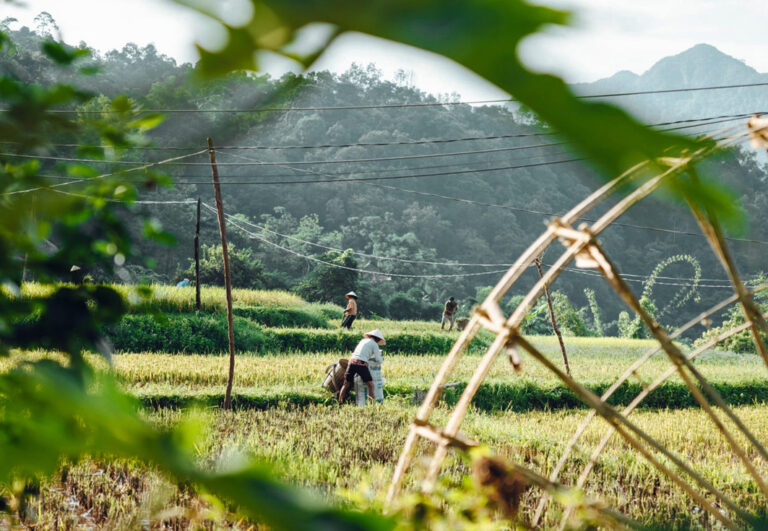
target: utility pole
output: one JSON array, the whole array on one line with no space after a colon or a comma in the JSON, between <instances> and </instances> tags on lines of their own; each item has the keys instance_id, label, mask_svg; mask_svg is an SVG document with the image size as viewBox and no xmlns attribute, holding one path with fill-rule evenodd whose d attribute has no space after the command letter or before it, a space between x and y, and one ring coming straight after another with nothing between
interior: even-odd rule
<instances>
[{"instance_id":1,"label":"utility pole","mask_svg":"<svg viewBox=\"0 0 768 531\"><path fill-rule=\"evenodd\" d=\"M548 305L551 322L555 333L558 339L564 361L565 368L568 375L570 376L570 370L565 347L561 334L557 325L549 290L547 285L545 283L544 291ZM543 278L543 272L541 267L542 259L540 257L535 259L535 263L540 277Z\"/></svg>"},{"instance_id":2,"label":"utility pole","mask_svg":"<svg viewBox=\"0 0 768 531\"><path fill-rule=\"evenodd\" d=\"M231 393L233 385L235 356L234 343L234 336L232 306L231 282L226 233L226 227L218 172L216 162L215 153L211 138L208 136L207 140L212 173L212 178L222 245L222 251L223 259L227 308L228 335L230 360L228 378L223 408L227 410L231 408Z\"/></svg>"},{"instance_id":3,"label":"utility pole","mask_svg":"<svg viewBox=\"0 0 768 531\"><path fill-rule=\"evenodd\" d=\"M201 202L200 198L197 199L197 205L196 226L194 240L195 277L196 295L196 309L199 313L201 309L201 295L200 276L199 253L199 242L200 224Z\"/></svg>"}]
</instances>

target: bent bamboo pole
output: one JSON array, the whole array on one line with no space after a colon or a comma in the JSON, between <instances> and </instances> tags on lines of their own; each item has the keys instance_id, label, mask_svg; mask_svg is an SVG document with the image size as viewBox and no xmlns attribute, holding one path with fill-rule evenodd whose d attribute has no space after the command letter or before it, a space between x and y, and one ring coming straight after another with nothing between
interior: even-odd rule
<instances>
[{"instance_id":1,"label":"bent bamboo pole","mask_svg":"<svg viewBox=\"0 0 768 531\"><path fill-rule=\"evenodd\" d=\"M577 254L585 249L592 240L593 236L606 228L627 209L657 189L664 180L686 166L691 158L684 158L675 161L666 171L649 179L621 200L594 223L595 233L570 229L567 220L572 219L585 207L578 206L561 219L554 217L546 232L536 241L543 244L542 239L553 240L555 236L562 236L574 241L563 255L558 259L528 293L507 320L505 327L510 332L518 327L543 292L545 286L550 285ZM446 426L446 433L455 435L467 412L470 403L488 372L498 354L508 341L503 334L498 336L486 353L462 394ZM448 450L445 445L438 445L436 449L422 485L424 491L432 490ZM535 243L522 255L511 271L516 271L515 266L529 266L541 252ZM611 190L616 187L610 183L604 189ZM486 301L492 297L493 291ZM505 289L500 296L506 293ZM592 202L590 208L596 203ZM624 180L620 178L615 181Z\"/></svg>"},{"instance_id":2,"label":"bent bamboo pole","mask_svg":"<svg viewBox=\"0 0 768 531\"><path fill-rule=\"evenodd\" d=\"M421 421L428 420L440 395L441 387L447 380L467 347L476 334L479 326L479 316L474 315L451 349L427 394L415 418ZM493 302L497 303L518 279L535 258L555 240L554 231L548 229L521 255L488 296L481 307ZM645 161L634 166L616 178L601 187L566 214L563 219L569 221L576 220L621 188L640 177L640 171L649 164ZM411 425L388 490L386 505L390 505L398 494L416 448L418 436L413 425Z\"/></svg>"},{"instance_id":3,"label":"bent bamboo pole","mask_svg":"<svg viewBox=\"0 0 768 531\"><path fill-rule=\"evenodd\" d=\"M498 309L497 303L531 263L532 259L554 242L555 232L552 225L515 263L488 296L466 330L454 345L418 413L417 418L426 422L438 398L441 386L454 369L458 360L480 326L485 326L499 335L481 362L473 377L472 389L466 390L452 416L453 426L456 432L476 391L501 348L510 345L508 337L517 332L515 322L520 321L525 314L522 309L540 296L526 298L502 327L486 317ZM664 179L679 172L693 160L706 155L715 147L707 146L686 157L657 161L668 165L668 169L661 174L651 178L615 205L591 227L592 232L586 231L591 236L600 233L629 208L660 186ZM622 187L643 176L642 171L651 166L647 161L630 168L623 174L605 185L576 206L563 217L560 228L563 229ZM388 504L397 495L416 446L418 434L412 424L397 466L388 494ZM428 479L424 482L423 487L430 488L436 478L445 455L446 446L439 445L433 458ZM531 291L539 291L538 285ZM583 241L575 243L582 247ZM464 408L463 412L459 410L459 405Z\"/></svg>"}]
</instances>

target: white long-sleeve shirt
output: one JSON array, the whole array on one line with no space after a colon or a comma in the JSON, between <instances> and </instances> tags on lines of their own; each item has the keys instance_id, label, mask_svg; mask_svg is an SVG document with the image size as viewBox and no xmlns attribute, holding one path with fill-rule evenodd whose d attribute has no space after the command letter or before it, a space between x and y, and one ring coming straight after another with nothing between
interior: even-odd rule
<instances>
[{"instance_id":1,"label":"white long-sleeve shirt","mask_svg":"<svg viewBox=\"0 0 768 531\"><path fill-rule=\"evenodd\" d=\"M353 359L358 359L364 362L375 361L379 363L383 363L383 357L380 349L377 343L372 338L365 338L359 342L354 351L351 357Z\"/></svg>"}]
</instances>

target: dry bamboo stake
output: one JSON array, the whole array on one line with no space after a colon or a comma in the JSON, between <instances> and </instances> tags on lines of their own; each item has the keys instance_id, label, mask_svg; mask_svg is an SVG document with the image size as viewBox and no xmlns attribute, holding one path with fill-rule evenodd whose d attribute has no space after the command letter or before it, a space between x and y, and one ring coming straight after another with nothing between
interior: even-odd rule
<instances>
[{"instance_id":1,"label":"dry bamboo stake","mask_svg":"<svg viewBox=\"0 0 768 531\"><path fill-rule=\"evenodd\" d=\"M608 281L620 296L641 319L656 338L677 368L679 374L691 393L729 443L733 451L737 454L764 494L768 497L768 488L741 446L737 442L712 409L709 403L684 369L688 370L697 380L707 393L720 408L739 428L761 454L765 452L764 448L725 403L720 396L699 373L680 351L660 325L642 306L618 273L616 269L596 242L592 242L588 249L592 255L600 265L601 271Z\"/></svg>"},{"instance_id":2,"label":"dry bamboo stake","mask_svg":"<svg viewBox=\"0 0 768 531\"><path fill-rule=\"evenodd\" d=\"M664 465L647 449L625 429L625 426L652 448L666 457L679 468L705 488L742 518L749 522L754 518L738 506L703 477L692 469L679 458L621 414L617 412L609 405L603 402L593 393L571 378L556 366L524 338L519 336L515 339L521 346L553 373L562 381L588 405L596 410L598 414L611 424L623 438L661 472L667 476L700 504L706 510L731 529L739 529L733 521L712 506L703 495L698 492L679 475Z\"/></svg>"},{"instance_id":3,"label":"dry bamboo stake","mask_svg":"<svg viewBox=\"0 0 768 531\"><path fill-rule=\"evenodd\" d=\"M547 301L551 323L558 340L562 354L567 375L570 375L570 370L565 347L560 331L557 324L549 290L547 284L544 287L544 293ZM538 257L535 262L540 278L543 278L543 272L541 266L542 262L542 258Z\"/></svg>"},{"instance_id":4,"label":"dry bamboo stake","mask_svg":"<svg viewBox=\"0 0 768 531\"><path fill-rule=\"evenodd\" d=\"M233 384L235 359L234 336L232 306L231 281L228 252L226 230L226 225L218 172L214 149L210 136L207 140L212 172L212 176L218 220L222 245L222 249L227 310L229 353L229 368L228 377L223 408L227 410L231 409L231 395Z\"/></svg>"},{"instance_id":5,"label":"dry bamboo stake","mask_svg":"<svg viewBox=\"0 0 768 531\"><path fill-rule=\"evenodd\" d=\"M201 202L198 196L196 212L196 226L194 240L195 277L196 295L196 310L199 312L201 308L201 296L200 275L199 252L200 215L201 211Z\"/></svg>"}]
</instances>

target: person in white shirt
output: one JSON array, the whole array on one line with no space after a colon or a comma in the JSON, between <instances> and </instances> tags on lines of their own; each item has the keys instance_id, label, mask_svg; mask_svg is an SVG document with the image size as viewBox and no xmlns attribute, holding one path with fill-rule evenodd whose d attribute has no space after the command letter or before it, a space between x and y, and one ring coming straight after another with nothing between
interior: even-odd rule
<instances>
[{"instance_id":1,"label":"person in white shirt","mask_svg":"<svg viewBox=\"0 0 768 531\"><path fill-rule=\"evenodd\" d=\"M354 380L354 376L358 374L366 385L368 389L368 393L371 398L374 396L374 388L373 379L368 366L368 362L372 360L382 364L383 360L381 351L379 347L386 344L383 334L377 329L376 329L365 334L363 339L359 342L349 360L345 374L345 382L339 393L338 399L340 404L344 401L346 395Z\"/></svg>"}]
</instances>

